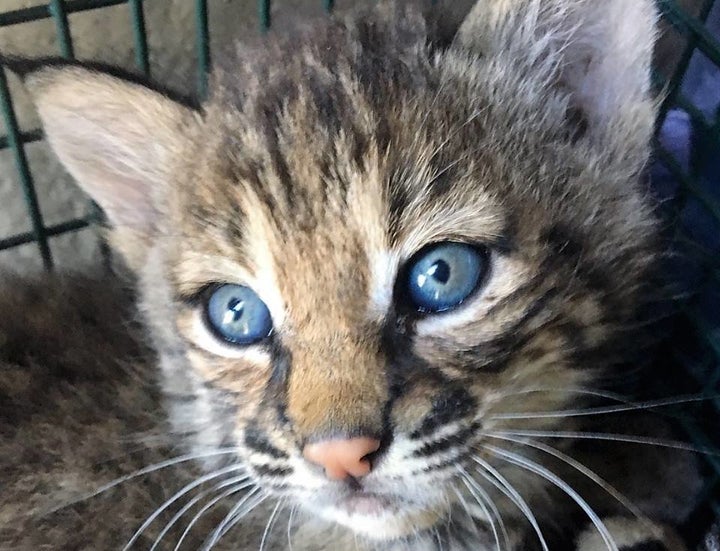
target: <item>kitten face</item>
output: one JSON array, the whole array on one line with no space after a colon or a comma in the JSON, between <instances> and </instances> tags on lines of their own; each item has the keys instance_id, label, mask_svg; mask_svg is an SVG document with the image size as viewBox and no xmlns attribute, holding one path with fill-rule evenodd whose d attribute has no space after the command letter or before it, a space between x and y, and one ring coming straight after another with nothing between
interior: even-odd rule
<instances>
[{"instance_id":1,"label":"kitten face","mask_svg":"<svg viewBox=\"0 0 720 551\"><path fill-rule=\"evenodd\" d=\"M119 163L131 190L136 186L127 168L151 163L156 184L145 219L126 221L116 198L104 205L116 223L115 243L139 274L146 312L161 353L168 395L186 399L171 404L177 431L194 433L195 446L232 444L262 488L374 539L405 537L447 521L470 491L462 476L487 460L532 499L547 483L504 464L488 446L515 449L491 433L508 428L553 429L568 423L558 418L502 420L500 414L550 411L563 408L621 360L652 258L652 221L636 181L646 157L654 110L647 96L645 43L625 70L639 73L637 87L586 89L607 55L578 40L587 55L563 63L560 33L594 9L589 2L551 2L569 9L561 15L537 2L485 2L448 49L435 48L420 14L378 12L348 23L329 23L294 41L280 39L216 72L214 95L200 113L154 111L147 126L171 128L148 162L134 149ZM435 313L424 312L408 297L412 264L427 247L443 243L466 243L482 253L484 272L460 305ZM208 297L223 283L249 287L266 306L273 324L269 337L239 346L219 337L208 321ZM361 436L378 440L379 448L367 457L372 469L366 476L334 481L302 454L312 442ZM505 33L527 15L530 3L537 8L537 33L508 43ZM537 46L536 58L516 57L525 39ZM40 100L41 116L72 109ZM652 9L640 1L637 8L650 27ZM44 76L38 89L52 89L52 78ZM55 139L62 158L62 138Z\"/></svg>"}]
</instances>

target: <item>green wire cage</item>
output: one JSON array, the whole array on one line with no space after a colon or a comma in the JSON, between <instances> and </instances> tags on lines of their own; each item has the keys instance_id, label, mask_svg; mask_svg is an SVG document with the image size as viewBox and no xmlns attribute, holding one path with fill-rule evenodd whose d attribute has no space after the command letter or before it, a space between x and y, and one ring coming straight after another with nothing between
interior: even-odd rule
<instances>
[{"instance_id":1,"label":"green wire cage","mask_svg":"<svg viewBox=\"0 0 720 551\"><path fill-rule=\"evenodd\" d=\"M657 55L656 86L665 94L658 123L653 171L658 180L665 183L664 208L675 245L682 259L677 268L684 273L687 290L675 306L663 356L674 365L676 378L679 365L689 376L683 378L686 392L702 392L712 397L689 416L678 417L694 445L718 449L720 426L720 345L720 30L709 23L714 13L720 23L720 3L713 0L657 0L662 16L663 35L670 39L660 44ZM51 245L54 238L94 226L100 211L91 208L86 215L69 217L56 223L45 223L41 208L43 199L36 186L35 167L28 154L28 147L44 138L37 128L21 128L15 101L6 75L0 70L0 102L5 132L0 137L0 153L8 156L7 167L14 166L14 180L21 188L29 230L0 236L0 267L7 252L22 247L34 247L45 269L52 269L56 258ZM151 40L154 30L147 17L148 5L161 2L171 10L178 0L41 0L20 2L12 10L0 8L0 32L11 28L19 31L40 21L53 22L55 35L44 54L74 58L77 50L74 38L74 18L82 13L97 10L99 14L112 7L124 10L122 18L131 38L135 70L149 77L153 66ZM183 39L194 53L194 91L201 97L205 94L213 33L212 10L252 10L240 15L260 32L269 31L279 4L308 4L310 10L331 12L336 7L334 0L275 0L256 0L255 8L247 1L180 0L186 9L192 8L192 28ZM720 456L709 454L705 459L707 482L703 502L687 527L688 535L697 539L715 518L720 518ZM716 72L717 78L704 83L705 96L695 96L686 90L694 64L702 63L706 73ZM686 151L678 151L677 141L666 137L679 124L688 137Z\"/></svg>"}]
</instances>

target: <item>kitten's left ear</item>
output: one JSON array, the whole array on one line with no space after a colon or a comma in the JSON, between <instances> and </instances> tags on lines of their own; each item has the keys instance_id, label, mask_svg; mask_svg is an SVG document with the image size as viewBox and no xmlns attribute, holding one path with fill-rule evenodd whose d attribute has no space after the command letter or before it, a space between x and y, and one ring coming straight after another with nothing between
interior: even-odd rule
<instances>
[{"instance_id":1,"label":"kitten's left ear","mask_svg":"<svg viewBox=\"0 0 720 551\"><path fill-rule=\"evenodd\" d=\"M91 67L55 61L0 60L1 64L20 76L34 101L48 141L62 163L83 189L103 208L113 228L111 238L132 268L139 260L141 243L150 239L155 230L167 190L173 177L173 166L187 140L187 128L193 119L193 111L164 94L136 82Z\"/></svg>"},{"instance_id":2,"label":"kitten's left ear","mask_svg":"<svg viewBox=\"0 0 720 551\"><path fill-rule=\"evenodd\" d=\"M590 125L597 138L609 137L613 141L623 137L612 133L635 132L640 142L648 139L652 130L654 103L651 99L651 61L656 32L657 11L653 0L478 0L458 33L457 43L507 68L509 74L530 75L546 79L549 87L562 87L570 93L573 105ZM602 136L607 129L610 136Z\"/></svg>"}]
</instances>

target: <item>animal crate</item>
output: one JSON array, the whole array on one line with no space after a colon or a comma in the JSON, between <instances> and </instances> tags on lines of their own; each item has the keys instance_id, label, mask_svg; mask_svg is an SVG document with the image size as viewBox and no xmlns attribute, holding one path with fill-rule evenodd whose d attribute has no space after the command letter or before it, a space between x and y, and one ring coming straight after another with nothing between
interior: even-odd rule
<instances>
[{"instance_id":1,"label":"animal crate","mask_svg":"<svg viewBox=\"0 0 720 551\"><path fill-rule=\"evenodd\" d=\"M710 398L695 408L683 408L684 413L676 416L694 446L718 450L720 428L720 313L720 3L713 0L657 0L661 14L663 39L658 46L654 79L663 100L657 124L654 159L650 173L675 251L669 269L679 291L664 327L665 335L658 358L658 388L653 392L676 395L679 389L691 393L704 393ZM34 246L45 269L52 269L55 261L51 246L53 239L94 225L100 212L91 209L87 215L47 224L40 213L43 199L34 182L36 168L27 155L28 144L44 139L38 128L20 128L7 76L0 70L0 104L6 133L0 137L0 149L11 155L18 182L21 188L30 229L0 236L0 267L6 251L23 246ZM44 3L40 0L15 3L27 7L0 10L0 31L10 27L21 29L42 20L54 23L55 40L43 54L74 58L74 20L80 13L111 8L126 10L124 19L133 48L134 62L139 73L150 75L152 50L148 37L155 31L147 25L146 11L151 2L165 2L171 12L180 3L166 0L54 0ZM184 39L193 42L196 70L195 90L199 96L205 95L211 55L212 28L210 10L248 10L250 2L216 2L205 0L183 0L185 9L193 8L193 28ZM702 503L686 527L687 536L697 543L714 518L720 518L720 456L707 454L704 459L707 482ZM257 0L255 11L240 16L255 20L261 32L269 31L276 8L288 0ZM331 12L336 2L332 0L305 0L306 4Z\"/></svg>"}]
</instances>

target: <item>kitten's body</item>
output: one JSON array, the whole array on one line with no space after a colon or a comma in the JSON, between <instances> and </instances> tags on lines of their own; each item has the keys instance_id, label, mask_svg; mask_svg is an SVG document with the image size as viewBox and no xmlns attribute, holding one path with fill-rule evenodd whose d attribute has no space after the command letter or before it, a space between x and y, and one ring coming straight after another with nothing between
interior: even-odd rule
<instances>
[{"instance_id":1,"label":"kitten's body","mask_svg":"<svg viewBox=\"0 0 720 551\"><path fill-rule=\"evenodd\" d=\"M628 505L653 522L679 523L689 512L698 484L689 454L651 447L560 438L537 441L549 431L663 434L659 425L634 414L616 427L612 417L551 415L555 411L588 406L587 394L603 390L638 343L657 253L655 223L638 179L648 155L655 108L648 86L653 13L650 1L536 0L481 1L457 34L428 24L420 12L382 6L360 18L325 24L290 39L279 38L216 71L213 97L197 112L152 91L81 67L33 66L22 68L51 142L63 162L109 214L113 242L139 280L140 303L159 356L159 383L165 402L160 408L148 360L136 364L142 383L102 364L109 394L125 389L118 401L103 397L103 387L85 386L93 400L62 405L63 396L48 395L52 412L69 406L90 408L71 416L97 419L91 435L111 443L140 430L166 434L171 448L201 456L204 470L242 464L227 476L248 472L254 486L237 488L238 496L267 494L268 508L245 520L217 544L240 550L266 543L285 548L286 512L299 508L290 529L294 549L346 549L355 544L380 549L491 549L507 535L509 549L531 549L539 545L532 518L555 550L576 541L594 511L601 516L579 541L582 550L605 549L613 538L621 550L657 540L678 549L671 534L629 517ZM94 549L115 548L151 510L135 502L158 505L194 473L182 465L158 472L150 486L130 491L118 510L111 495L97 508L88 504L78 525L46 518L40 528L11 519L10 547L31 549L36 536L62 548L73 537ZM409 307L405 289L407 265L431 243L467 242L487 251L489 270L481 286L453 309L434 315ZM264 339L242 347L210 331L206 300L219 283L250 287L267 306L274 328ZM305 453L312 444L360 437L376 443L364 474L336 481ZM137 457L118 462L117 475L167 457L168 450L145 448ZM3 515L44 490L32 486L34 475L21 478ZM62 488L68 452L46 471L50 495ZM114 516L102 541L86 518ZM41 434L42 413L31 417L28 435ZM12 446L44 440L13 432ZM96 404L108 400L118 407L102 418ZM28 396L9 378L18 405ZM136 402L147 402L147 415L134 416ZM209 534L207 526L192 532L200 543ZM118 350L111 361L135 365ZM22 471L22 461L10 460L7 471ZM77 475L91 486L102 477ZM231 455L209 455L229 445ZM68 423L51 415L51 426ZM41 361L37 378L49 372Z\"/></svg>"},{"instance_id":2,"label":"kitten's body","mask_svg":"<svg viewBox=\"0 0 720 551\"><path fill-rule=\"evenodd\" d=\"M201 474L196 463L187 462L129 480L89 498L108 483L146 468L183 455L181 438L171 437L157 379L156 357L148 348L127 288L112 276L75 276L32 277L4 277L0 286L0 416L0 547L3 551L58 550L119 550L129 541L134 531L160 504ZM219 510L210 514L186 540L187 549L198 548L211 527L228 511L220 505ZM255 547L258 534L250 530L241 532L218 548L242 549ZM178 508L173 507L140 539L134 549L146 549ZM167 537L177 539L181 533L172 530Z\"/></svg>"}]
</instances>

